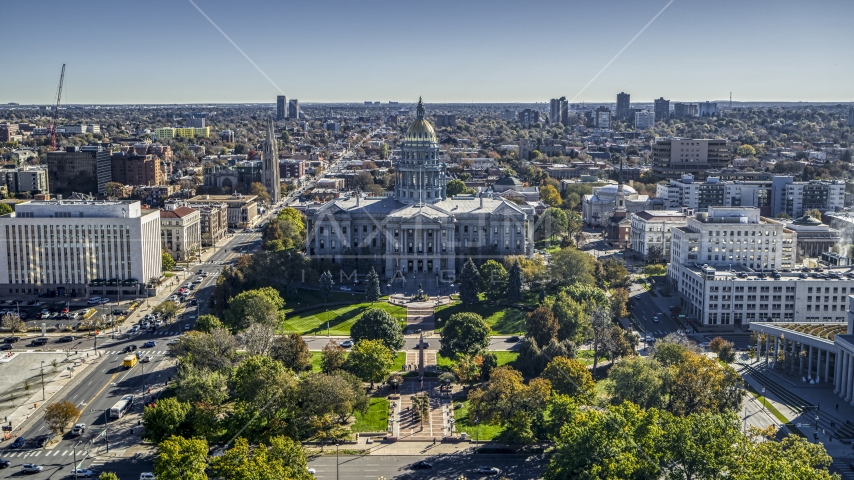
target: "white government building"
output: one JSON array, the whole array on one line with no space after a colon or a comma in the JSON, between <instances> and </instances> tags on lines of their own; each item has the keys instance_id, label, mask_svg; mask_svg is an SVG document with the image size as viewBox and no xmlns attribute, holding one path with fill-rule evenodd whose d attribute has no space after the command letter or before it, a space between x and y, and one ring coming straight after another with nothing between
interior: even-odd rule
<instances>
[{"instance_id":1,"label":"white government building","mask_svg":"<svg viewBox=\"0 0 854 480\"><path fill-rule=\"evenodd\" d=\"M356 257L370 261L381 277L399 285L413 285L436 286L454 281L467 258L479 256L499 259L507 255L533 255L533 219L518 205L502 198L487 198L468 195L448 198L446 192L446 165L441 161L438 140L432 126L424 117L424 107L419 99L416 119L407 130L401 149L401 159L395 163L396 174L394 196L382 198L355 196L340 199L307 209L307 252L310 257L341 263L346 259Z\"/></svg>"},{"instance_id":2,"label":"white government building","mask_svg":"<svg viewBox=\"0 0 854 480\"><path fill-rule=\"evenodd\" d=\"M31 201L17 204L14 212L0 217L0 258L5 259L5 268L0 269L0 293L5 295L50 293L78 295L89 295L92 285L101 287L113 279L123 284L122 295L140 294L138 285L161 276L160 225L160 214L158 210L142 210L140 201L51 200L47 201Z\"/></svg>"}]
</instances>

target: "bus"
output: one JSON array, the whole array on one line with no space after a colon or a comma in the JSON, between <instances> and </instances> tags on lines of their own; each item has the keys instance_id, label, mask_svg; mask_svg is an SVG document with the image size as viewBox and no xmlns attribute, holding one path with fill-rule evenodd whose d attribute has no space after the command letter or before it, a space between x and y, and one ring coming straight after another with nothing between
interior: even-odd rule
<instances>
[{"instance_id":1,"label":"bus","mask_svg":"<svg viewBox=\"0 0 854 480\"><path fill-rule=\"evenodd\" d=\"M134 399L133 395L124 395L110 410L110 418L121 418L124 414L128 412L134 403Z\"/></svg>"}]
</instances>

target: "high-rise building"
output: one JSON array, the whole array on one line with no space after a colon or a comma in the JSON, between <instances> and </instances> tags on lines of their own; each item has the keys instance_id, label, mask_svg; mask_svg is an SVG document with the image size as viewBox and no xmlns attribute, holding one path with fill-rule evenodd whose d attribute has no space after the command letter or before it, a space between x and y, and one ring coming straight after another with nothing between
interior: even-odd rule
<instances>
[{"instance_id":1,"label":"high-rise building","mask_svg":"<svg viewBox=\"0 0 854 480\"><path fill-rule=\"evenodd\" d=\"M595 128L603 129L607 130L611 128L611 123L612 111L607 107L602 106L596 109L594 118Z\"/></svg>"},{"instance_id":2,"label":"high-rise building","mask_svg":"<svg viewBox=\"0 0 854 480\"><path fill-rule=\"evenodd\" d=\"M87 194L103 194L106 190L106 184L111 181L111 164L110 151L99 146L69 146L63 151L48 152L47 157L48 177L51 193L68 196L75 192Z\"/></svg>"},{"instance_id":3,"label":"high-rise building","mask_svg":"<svg viewBox=\"0 0 854 480\"><path fill-rule=\"evenodd\" d=\"M51 293L82 296L107 294L108 289L114 299L118 288L122 299L146 293L141 284L161 276L160 216L157 210L142 210L140 201L113 201L51 200L26 202L16 205L15 212L0 218L0 258L9 259L5 268L0 269L0 291L5 295ZM103 279L117 279L119 284L109 284Z\"/></svg>"},{"instance_id":4,"label":"high-rise building","mask_svg":"<svg viewBox=\"0 0 854 480\"><path fill-rule=\"evenodd\" d=\"M670 101L661 97L658 99L654 100L654 105L655 121L662 121L668 119L670 115Z\"/></svg>"},{"instance_id":5,"label":"high-rise building","mask_svg":"<svg viewBox=\"0 0 854 480\"><path fill-rule=\"evenodd\" d=\"M530 126L538 122L539 122L539 112L535 110L531 109L524 109L518 113L518 119L520 123L524 126Z\"/></svg>"},{"instance_id":6,"label":"high-rise building","mask_svg":"<svg viewBox=\"0 0 854 480\"><path fill-rule=\"evenodd\" d=\"M719 169L727 166L731 160L731 154L727 139L693 139L671 138L660 138L652 145L653 171L656 175L666 178L679 178L685 174L691 174L701 179L705 178L706 171L710 169Z\"/></svg>"},{"instance_id":7,"label":"high-rise building","mask_svg":"<svg viewBox=\"0 0 854 480\"><path fill-rule=\"evenodd\" d=\"M140 185L157 185L161 183L162 178L162 174L159 157L151 154L138 155L131 151L113 153L111 157L111 180L125 185L139 186Z\"/></svg>"},{"instance_id":8,"label":"high-rise building","mask_svg":"<svg viewBox=\"0 0 854 480\"><path fill-rule=\"evenodd\" d=\"M205 117L192 115L187 118L187 127L196 128L206 128L206 121Z\"/></svg>"},{"instance_id":9,"label":"high-rise building","mask_svg":"<svg viewBox=\"0 0 854 480\"><path fill-rule=\"evenodd\" d=\"M286 120L288 117L288 103L286 95L278 95L277 98L277 108L276 119L277 121Z\"/></svg>"},{"instance_id":10,"label":"high-rise building","mask_svg":"<svg viewBox=\"0 0 854 480\"><path fill-rule=\"evenodd\" d=\"M674 103L674 116L677 118L689 118L698 116L698 104L678 103Z\"/></svg>"},{"instance_id":11,"label":"high-rise building","mask_svg":"<svg viewBox=\"0 0 854 480\"><path fill-rule=\"evenodd\" d=\"M635 129L640 130L648 129L653 127L655 122L655 116L654 112L644 110L642 111L635 112L634 117L634 123Z\"/></svg>"},{"instance_id":12,"label":"high-rise building","mask_svg":"<svg viewBox=\"0 0 854 480\"><path fill-rule=\"evenodd\" d=\"M616 117L620 120L626 121L628 118L630 106L630 95L624 92L620 92L617 96L616 111Z\"/></svg>"},{"instance_id":13,"label":"high-rise building","mask_svg":"<svg viewBox=\"0 0 854 480\"><path fill-rule=\"evenodd\" d=\"M299 102L298 99L291 99L288 104L288 119L296 121L300 119L301 115L300 114Z\"/></svg>"},{"instance_id":14,"label":"high-rise building","mask_svg":"<svg viewBox=\"0 0 854 480\"><path fill-rule=\"evenodd\" d=\"M263 164L262 171L262 176L264 184L270 195L270 200L271 204L277 204L280 200L280 175L278 157L278 141L275 135L273 120L268 122L266 135L263 146L262 159Z\"/></svg>"},{"instance_id":15,"label":"high-rise building","mask_svg":"<svg viewBox=\"0 0 854 480\"><path fill-rule=\"evenodd\" d=\"M0 170L0 185L5 185L9 193L28 193L32 194L45 193L49 193L48 186L48 174L47 169L43 166L25 166L17 167L13 165L8 165Z\"/></svg>"},{"instance_id":16,"label":"high-rise building","mask_svg":"<svg viewBox=\"0 0 854 480\"><path fill-rule=\"evenodd\" d=\"M848 112L848 125L850 126L854 126L854 108L850 108Z\"/></svg>"},{"instance_id":17,"label":"high-rise building","mask_svg":"<svg viewBox=\"0 0 854 480\"><path fill-rule=\"evenodd\" d=\"M457 117L456 114L436 114L436 127L451 127L456 126Z\"/></svg>"},{"instance_id":18,"label":"high-rise building","mask_svg":"<svg viewBox=\"0 0 854 480\"><path fill-rule=\"evenodd\" d=\"M707 101L699 103L698 116L701 117L711 117L717 115L717 103Z\"/></svg>"},{"instance_id":19,"label":"high-rise building","mask_svg":"<svg viewBox=\"0 0 854 480\"><path fill-rule=\"evenodd\" d=\"M844 205L845 189L845 182L841 180L822 181L814 180L807 182L795 182L792 176L774 176L772 186L772 215L776 216L781 213L785 213L794 218L800 217L810 210L831 211L841 210Z\"/></svg>"},{"instance_id":20,"label":"high-rise building","mask_svg":"<svg viewBox=\"0 0 854 480\"><path fill-rule=\"evenodd\" d=\"M567 125L568 121L568 103L565 96L558 99L550 99L550 115L549 120L552 125L558 124Z\"/></svg>"}]
</instances>

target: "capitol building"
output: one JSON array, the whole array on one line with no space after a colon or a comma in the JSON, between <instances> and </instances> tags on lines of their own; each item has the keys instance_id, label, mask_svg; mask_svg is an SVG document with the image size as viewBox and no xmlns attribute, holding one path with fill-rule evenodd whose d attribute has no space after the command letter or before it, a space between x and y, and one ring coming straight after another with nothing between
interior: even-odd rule
<instances>
[{"instance_id":1,"label":"capitol building","mask_svg":"<svg viewBox=\"0 0 854 480\"><path fill-rule=\"evenodd\" d=\"M393 197L363 197L359 195L340 199L307 209L307 252L310 257L342 263L349 257L368 259L382 278L397 285L422 285L434 287L455 281L468 257L500 259L508 255L532 255L534 219L514 203L499 197L460 195L448 198L446 188L448 177L445 163L441 161L438 140L433 127L425 118L423 103L419 100L416 119L408 129L401 147L401 158L395 162L395 183Z\"/></svg>"}]
</instances>

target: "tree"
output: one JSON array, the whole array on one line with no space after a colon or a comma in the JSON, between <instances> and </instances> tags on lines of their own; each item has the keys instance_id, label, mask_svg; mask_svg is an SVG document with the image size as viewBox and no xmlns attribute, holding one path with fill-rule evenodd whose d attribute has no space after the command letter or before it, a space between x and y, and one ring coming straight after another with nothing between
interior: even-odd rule
<instances>
[{"instance_id":1,"label":"tree","mask_svg":"<svg viewBox=\"0 0 854 480\"><path fill-rule=\"evenodd\" d=\"M98 480L119 480L118 476L115 473L111 472L103 472L99 475Z\"/></svg>"},{"instance_id":2,"label":"tree","mask_svg":"<svg viewBox=\"0 0 854 480\"><path fill-rule=\"evenodd\" d=\"M528 336L520 343L519 350L519 354L515 362L515 364L518 368L525 376L530 377L539 376L545 366L543 360L542 351L532 337Z\"/></svg>"},{"instance_id":3,"label":"tree","mask_svg":"<svg viewBox=\"0 0 854 480\"><path fill-rule=\"evenodd\" d=\"M667 409L671 412L678 415L687 415L693 413L712 412L721 413L732 410L739 410L744 393L740 387L742 383L740 375L728 365L721 365L717 362L704 356L689 352L684 355L680 364L670 367L668 391L669 395Z\"/></svg>"},{"instance_id":4,"label":"tree","mask_svg":"<svg viewBox=\"0 0 854 480\"><path fill-rule=\"evenodd\" d=\"M591 285L595 285L595 277L596 265L595 260L592 256L573 247L567 247L552 253L548 269L552 282L561 285L570 285L577 283Z\"/></svg>"},{"instance_id":5,"label":"tree","mask_svg":"<svg viewBox=\"0 0 854 480\"><path fill-rule=\"evenodd\" d=\"M405 341L400 323L385 310L378 308L370 308L351 326L351 338L357 343L362 340L379 340L388 348L394 352L403 348Z\"/></svg>"},{"instance_id":6,"label":"tree","mask_svg":"<svg viewBox=\"0 0 854 480\"><path fill-rule=\"evenodd\" d=\"M623 288L613 289L611 293L610 309L613 316L616 319L627 317L629 313L627 307L629 298L629 294L627 290Z\"/></svg>"},{"instance_id":7,"label":"tree","mask_svg":"<svg viewBox=\"0 0 854 480\"><path fill-rule=\"evenodd\" d=\"M490 328L479 314L467 312L453 314L445 323L442 332L439 354L447 358L455 359L457 355L472 355L488 348L490 335Z\"/></svg>"},{"instance_id":8,"label":"tree","mask_svg":"<svg viewBox=\"0 0 854 480\"><path fill-rule=\"evenodd\" d=\"M327 271L320 275L320 281L319 285L320 293L323 303L327 302L331 293L332 288L334 284L332 274L328 271Z\"/></svg>"},{"instance_id":9,"label":"tree","mask_svg":"<svg viewBox=\"0 0 854 480\"><path fill-rule=\"evenodd\" d=\"M449 181L446 185L446 193L449 199L456 195L469 194L474 193L474 190L468 188L465 183L457 179Z\"/></svg>"},{"instance_id":10,"label":"tree","mask_svg":"<svg viewBox=\"0 0 854 480\"><path fill-rule=\"evenodd\" d=\"M609 328L611 325L610 318L610 314L607 309L597 306L593 311L591 315L591 326L593 334L593 342L594 356L593 371L595 375L598 365L598 360L602 350L608 338Z\"/></svg>"},{"instance_id":11,"label":"tree","mask_svg":"<svg viewBox=\"0 0 854 480\"><path fill-rule=\"evenodd\" d=\"M472 424L476 418L481 422L488 424L499 424L504 426L507 438L511 443L531 444L537 439L532 427L544 421L545 407L549 398L551 389L548 381L543 379L534 379L525 385L521 373L509 367L505 366L492 370L490 380L469 394L469 420Z\"/></svg>"},{"instance_id":12,"label":"tree","mask_svg":"<svg viewBox=\"0 0 854 480\"><path fill-rule=\"evenodd\" d=\"M543 214L542 219L538 222L537 229L538 238L543 239L549 239L553 240L567 234L569 223L569 218L566 211L555 207L549 207Z\"/></svg>"},{"instance_id":13,"label":"tree","mask_svg":"<svg viewBox=\"0 0 854 480\"><path fill-rule=\"evenodd\" d=\"M629 401L643 408L657 408L662 406L664 401L664 370L658 362L648 357L632 357L616 364L610 369L605 387L614 405Z\"/></svg>"},{"instance_id":14,"label":"tree","mask_svg":"<svg viewBox=\"0 0 854 480\"><path fill-rule=\"evenodd\" d=\"M175 267L176 263L172 256L167 252L163 251L161 257L162 255L162 270L167 271L171 270Z\"/></svg>"},{"instance_id":15,"label":"tree","mask_svg":"<svg viewBox=\"0 0 854 480\"><path fill-rule=\"evenodd\" d=\"M222 322L214 315L207 314L205 315L201 315L197 320L194 328L198 331L206 333L209 333L213 330L219 328L223 328Z\"/></svg>"},{"instance_id":16,"label":"tree","mask_svg":"<svg viewBox=\"0 0 854 480\"><path fill-rule=\"evenodd\" d=\"M180 358L183 364L190 364L200 369L220 372L224 372L230 369L236 355L237 343L235 337L224 328L217 328L208 333L193 331L181 336L176 344L171 345L170 355Z\"/></svg>"},{"instance_id":17,"label":"tree","mask_svg":"<svg viewBox=\"0 0 854 480\"><path fill-rule=\"evenodd\" d=\"M631 282L630 276L623 262L614 258L610 258L600 263L600 267L599 278L602 284L612 288L624 288L629 286Z\"/></svg>"},{"instance_id":18,"label":"tree","mask_svg":"<svg viewBox=\"0 0 854 480\"><path fill-rule=\"evenodd\" d=\"M228 395L227 386L227 376L219 372L205 369L200 369L189 363L184 363L178 368L175 389L176 397L179 401L191 404L204 403L213 406L218 406L227 400Z\"/></svg>"},{"instance_id":19,"label":"tree","mask_svg":"<svg viewBox=\"0 0 854 480\"><path fill-rule=\"evenodd\" d=\"M67 424L80 416L81 412L77 408L75 404L64 400L50 404L45 407L44 419L51 430L55 433L63 433Z\"/></svg>"},{"instance_id":20,"label":"tree","mask_svg":"<svg viewBox=\"0 0 854 480\"><path fill-rule=\"evenodd\" d=\"M7 214L13 213L13 211L12 207L5 203L0 203L0 215L9 215Z\"/></svg>"},{"instance_id":21,"label":"tree","mask_svg":"<svg viewBox=\"0 0 854 480\"><path fill-rule=\"evenodd\" d=\"M296 379L292 371L288 370L282 363L272 358L261 355L256 355L248 358L235 368L229 382L229 386L234 398L246 403L250 408L259 409L264 408L276 401L280 405L287 404L296 388Z\"/></svg>"},{"instance_id":22,"label":"tree","mask_svg":"<svg viewBox=\"0 0 854 480\"><path fill-rule=\"evenodd\" d=\"M822 219L822 214L820 210L816 209L813 209L806 212L805 211L805 215L807 215L817 220L821 221Z\"/></svg>"},{"instance_id":23,"label":"tree","mask_svg":"<svg viewBox=\"0 0 854 480\"><path fill-rule=\"evenodd\" d=\"M721 337L716 337L709 342L709 347L710 351L714 353L718 353L721 347L727 343L725 339Z\"/></svg>"},{"instance_id":24,"label":"tree","mask_svg":"<svg viewBox=\"0 0 854 480\"><path fill-rule=\"evenodd\" d=\"M269 355L274 359L279 361L286 367L296 372L299 372L311 369L312 356L307 344L299 334L295 333L287 334L275 338Z\"/></svg>"},{"instance_id":25,"label":"tree","mask_svg":"<svg viewBox=\"0 0 854 480\"><path fill-rule=\"evenodd\" d=\"M523 280L522 272L518 262L513 262L509 272L508 271L507 294L507 301L513 303L518 303L523 301L523 296L522 292Z\"/></svg>"},{"instance_id":26,"label":"tree","mask_svg":"<svg viewBox=\"0 0 854 480\"><path fill-rule=\"evenodd\" d=\"M559 328L558 323L550 309L543 307L539 307L526 316L526 329L528 336L532 338L540 345L548 344L551 340L557 337Z\"/></svg>"},{"instance_id":27,"label":"tree","mask_svg":"<svg viewBox=\"0 0 854 480\"><path fill-rule=\"evenodd\" d=\"M371 302L375 302L379 301L380 297L382 296L379 276L373 267L371 267L371 271L367 274L366 279L366 301Z\"/></svg>"},{"instance_id":28,"label":"tree","mask_svg":"<svg viewBox=\"0 0 854 480\"><path fill-rule=\"evenodd\" d=\"M312 373L301 379L298 394L301 413L307 423L329 430L346 421L356 410L364 414L369 406L369 399L359 379L355 378L353 382L348 381L349 374L340 371L334 374Z\"/></svg>"},{"instance_id":29,"label":"tree","mask_svg":"<svg viewBox=\"0 0 854 480\"><path fill-rule=\"evenodd\" d=\"M158 314L162 317L164 321L168 323L170 320L176 316L180 308L176 302L170 300L167 300L158 305L153 309L153 313Z\"/></svg>"},{"instance_id":30,"label":"tree","mask_svg":"<svg viewBox=\"0 0 854 480\"><path fill-rule=\"evenodd\" d=\"M262 183L258 182L253 182L250 186L249 191L251 195L257 196L259 201L264 204L270 204L271 199L270 194L267 189Z\"/></svg>"},{"instance_id":31,"label":"tree","mask_svg":"<svg viewBox=\"0 0 854 480\"><path fill-rule=\"evenodd\" d=\"M470 257L463 267L461 273L459 285L460 297L461 302L465 305L471 305L478 302L478 298L480 281L480 275L477 267Z\"/></svg>"},{"instance_id":32,"label":"tree","mask_svg":"<svg viewBox=\"0 0 854 480\"><path fill-rule=\"evenodd\" d=\"M551 207L559 207L562 203L562 199L559 193L555 187L551 185L545 185L540 188L540 197L543 202Z\"/></svg>"},{"instance_id":33,"label":"tree","mask_svg":"<svg viewBox=\"0 0 854 480\"><path fill-rule=\"evenodd\" d=\"M248 440L241 437L234 442L234 446L223 454L212 459L212 469L216 477L229 479L278 480L282 479L297 480L313 480L313 475L308 472L306 454L299 442L283 436L276 436L269 439L269 447L263 443L255 447L250 447Z\"/></svg>"},{"instance_id":34,"label":"tree","mask_svg":"<svg viewBox=\"0 0 854 480\"><path fill-rule=\"evenodd\" d=\"M362 340L355 344L345 363L345 369L363 380L371 383L372 390L375 382L382 382L389 372L394 362L394 353L379 340Z\"/></svg>"},{"instance_id":35,"label":"tree","mask_svg":"<svg viewBox=\"0 0 854 480\"><path fill-rule=\"evenodd\" d=\"M158 444L159 451L154 463L154 474L158 479L169 480L207 480L208 476L206 476L208 445L206 440L197 438L189 439L173 435Z\"/></svg>"},{"instance_id":36,"label":"tree","mask_svg":"<svg viewBox=\"0 0 854 480\"><path fill-rule=\"evenodd\" d=\"M731 363L735 361L736 356L734 342L727 342L723 345L722 345L718 352L718 359L726 363Z\"/></svg>"},{"instance_id":37,"label":"tree","mask_svg":"<svg viewBox=\"0 0 854 480\"><path fill-rule=\"evenodd\" d=\"M559 293L552 301L547 300L544 306L550 308L558 324L558 333L557 338L560 340L570 340L577 343L581 343L590 337L591 332L590 319L590 311L592 308L591 302L577 301L571 297L566 289Z\"/></svg>"},{"instance_id":38,"label":"tree","mask_svg":"<svg viewBox=\"0 0 854 480\"><path fill-rule=\"evenodd\" d=\"M256 323L277 327L281 325L284 320L284 315L281 311L284 305L284 301L276 290L271 287L265 287L260 289L248 290L242 292L230 300L228 309L225 313L225 323L234 330L243 330Z\"/></svg>"},{"instance_id":39,"label":"tree","mask_svg":"<svg viewBox=\"0 0 854 480\"><path fill-rule=\"evenodd\" d=\"M830 480L837 477L830 474L826 468L831 464L832 459L821 444L812 444L807 439L793 435L788 435L780 441L746 442L745 452L741 456L740 460L733 468L733 478L742 479L777 478L812 480Z\"/></svg>"},{"instance_id":40,"label":"tree","mask_svg":"<svg viewBox=\"0 0 854 480\"><path fill-rule=\"evenodd\" d=\"M188 418L192 408L189 403L181 402L174 398L167 397L159 400L151 406L146 406L142 416L142 421L144 429L144 437L149 440L155 443L159 443L172 435L178 435L182 436L191 434L191 429L188 423Z\"/></svg>"},{"instance_id":41,"label":"tree","mask_svg":"<svg viewBox=\"0 0 854 480\"><path fill-rule=\"evenodd\" d=\"M480 291L484 292L487 298L494 301L505 297L507 290L507 283L508 277L505 268L499 263L491 259L485 262L479 269L481 286Z\"/></svg>"},{"instance_id":42,"label":"tree","mask_svg":"<svg viewBox=\"0 0 854 480\"><path fill-rule=\"evenodd\" d=\"M747 144L744 144L739 146L737 150L737 154L741 157L750 157L755 156L756 152L755 148L751 145Z\"/></svg>"},{"instance_id":43,"label":"tree","mask_svg":"<svg viewBox=\"0 0 854 480\"><path fill-rule=\"evenodd\" d=\"M121 196L124 188L123 184L116 182L108 182L105 187L105 193L108 197L113 198L117 198Z\"/></svg>"},{"instance_id":44,"label":"tree","mask_svg":"<svg viewBox=\"0 0 854 480\"><path fill-rule=\"evenodd\" d=\"M2 316L2 327L5 329L9 329L12 333L20 331L23 332L26 328L26 323L16 314L8 313Z\"/></svg>"},{"instance_id":45,"label":"tree","mask_svg":"<svg viewBox=\"0 0 854 480\"><path fill-rule=\"evenodd\" d=\"M661 247L656 245L648 246L647 252L647 256L646 261L652 263L657 263L662 261L662 251Z\"/></svg>"},{"instance_id":46,"label":"tree","mask_svg":"<svg viewBox=\"0 0 854 480\"><path fill-rule=\"evenodd\" d=\"M343 368L347 357L347 353L345 349L339 345L334 341L330 340L323 348L321 352L321 371L328 374Z\"/></svg>"},{"instance_id":47,"label":"tree","mask_svg":"<svg viewBox=\"0 0 854 480\"><path fill-rule=\"evenodd\" d=\"M548 364L542 374L542 377L550 382L554 392L580 398L585 403L591 403L595 398L595 383L586 365L576 360L562 357L555 357Z\"/></svg>"}]
</instances>

